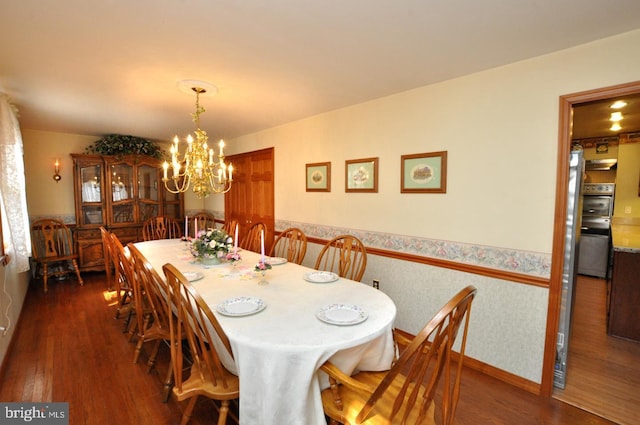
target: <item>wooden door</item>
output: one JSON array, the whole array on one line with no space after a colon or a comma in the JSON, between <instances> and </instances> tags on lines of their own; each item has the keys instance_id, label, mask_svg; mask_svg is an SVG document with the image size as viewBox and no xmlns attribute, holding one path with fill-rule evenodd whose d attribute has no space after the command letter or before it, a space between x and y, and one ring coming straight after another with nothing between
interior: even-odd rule
<instances>
[{"instance_id":1,"label":"wooden door","mask_svg":"<svg viewBox=\"0 0 640 425\"><path fill-rule=\"evenodd\" d=\"M238 220L239 239L242 240L253 223L262 222L267 226L267 233L265 237L265 251L269 252L274 239L274 227L275 223L274 212L274 148L260 150L226 157L228 161L233 163L234 169L234 181L231 190L225 194L225 220L234 219Z\"/></svg>"}]
</instances>

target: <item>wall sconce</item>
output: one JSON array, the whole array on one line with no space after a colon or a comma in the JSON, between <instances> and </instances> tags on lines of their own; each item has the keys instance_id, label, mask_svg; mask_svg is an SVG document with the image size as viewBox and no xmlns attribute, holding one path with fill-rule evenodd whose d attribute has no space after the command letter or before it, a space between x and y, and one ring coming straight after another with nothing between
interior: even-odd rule
<instances>
[{"instance_id":1,"label":"wall sconce","mask_svg":"<svg viewBox=\"0 0 640 425\"><path fill-rule=\"evenodd\" d=\"M60 169L59 168L59 161L57 158L54 164L54 173L53 178L57 184L61 179L62 178L61 175L59 173Z\"/></svg>"}]
</instances>

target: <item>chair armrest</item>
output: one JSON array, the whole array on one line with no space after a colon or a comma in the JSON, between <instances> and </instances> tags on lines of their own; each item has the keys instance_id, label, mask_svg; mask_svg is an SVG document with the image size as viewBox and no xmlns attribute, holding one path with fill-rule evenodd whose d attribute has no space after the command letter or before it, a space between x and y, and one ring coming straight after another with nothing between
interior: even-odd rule
<instances>
[{"instance_id":1,"label":"chair armrest","mask_svg":"<svg viewBox=\"0 0 640 425\"><path fill-rule=\"evenodd\" d=\"M358 391L366 395L371 395L375 389L370 387L370 386L352 378L352 377L346 374L333 364L328 361L322 365L320 369L329 375L329 377L335 379L339 383L354 391Z\"/></svg>"}]
</instances>

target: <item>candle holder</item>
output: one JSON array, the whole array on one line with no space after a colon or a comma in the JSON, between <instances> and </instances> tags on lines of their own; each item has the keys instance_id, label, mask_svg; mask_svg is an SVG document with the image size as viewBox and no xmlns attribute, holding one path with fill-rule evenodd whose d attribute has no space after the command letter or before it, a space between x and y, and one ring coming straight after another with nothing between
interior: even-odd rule
<instances>
[{"instance_id":1,"label":"candle holder","mask_svg":"<svg viewBox=\"0 0 640 425\"><path fill-rule=\"evenodd\" d=\"M57 184L61 179L59 164L59 160L56 159L55 163L54 164L54 172L53 179Z\"/></svg>"},{"instance_id":2,"label":"candle holder","mask_svg":"<svg viewBox=\"0 0 640 425\"><path fill-rule=\"evenodd\" d=\"M236 251L227 254L226 258L229 263L230 263L232 267L231 274L234 275L239 273L237 268L237 264L241 259L241 258L240 254Z\"/></svg>"},{"instance_id":3,"label":"candle holder","mask_svg":"<svg viewBox=\"0 0 640 425\"><path fill-rule=\"evenodd\" d=\"M266 271L271 269L272 267L270 264L263 261L261 261L255 265L254 270L260 274L261 278L258 282L258 285L263 286L264 286L270 283L266 279Z\"/></svg>"}]
</instances>

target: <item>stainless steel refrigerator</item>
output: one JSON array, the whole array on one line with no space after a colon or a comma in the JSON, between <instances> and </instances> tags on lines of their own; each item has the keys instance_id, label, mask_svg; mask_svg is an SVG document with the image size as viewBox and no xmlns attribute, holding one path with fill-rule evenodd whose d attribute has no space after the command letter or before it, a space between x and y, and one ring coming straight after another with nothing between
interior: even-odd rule
<instances>
[{"instance_id":1,"label":"stainless steel refrigerator","mask_svg":"<svg viewBox=\"0 0 640 425\"><path fill-rule=\"evenodd\" d=\"M571 151L570 157L569 180L567 198L567 208L565 242L565 253L563 263L561 309L557 337L557 344L554 377L554 386L558 388L565 388L566 378L568 349L572 312L575 297L574 292L578 265L582 204L581 192L584 172L584 158L582 148L578 147Z\"/></svg>"}]
</instances>

